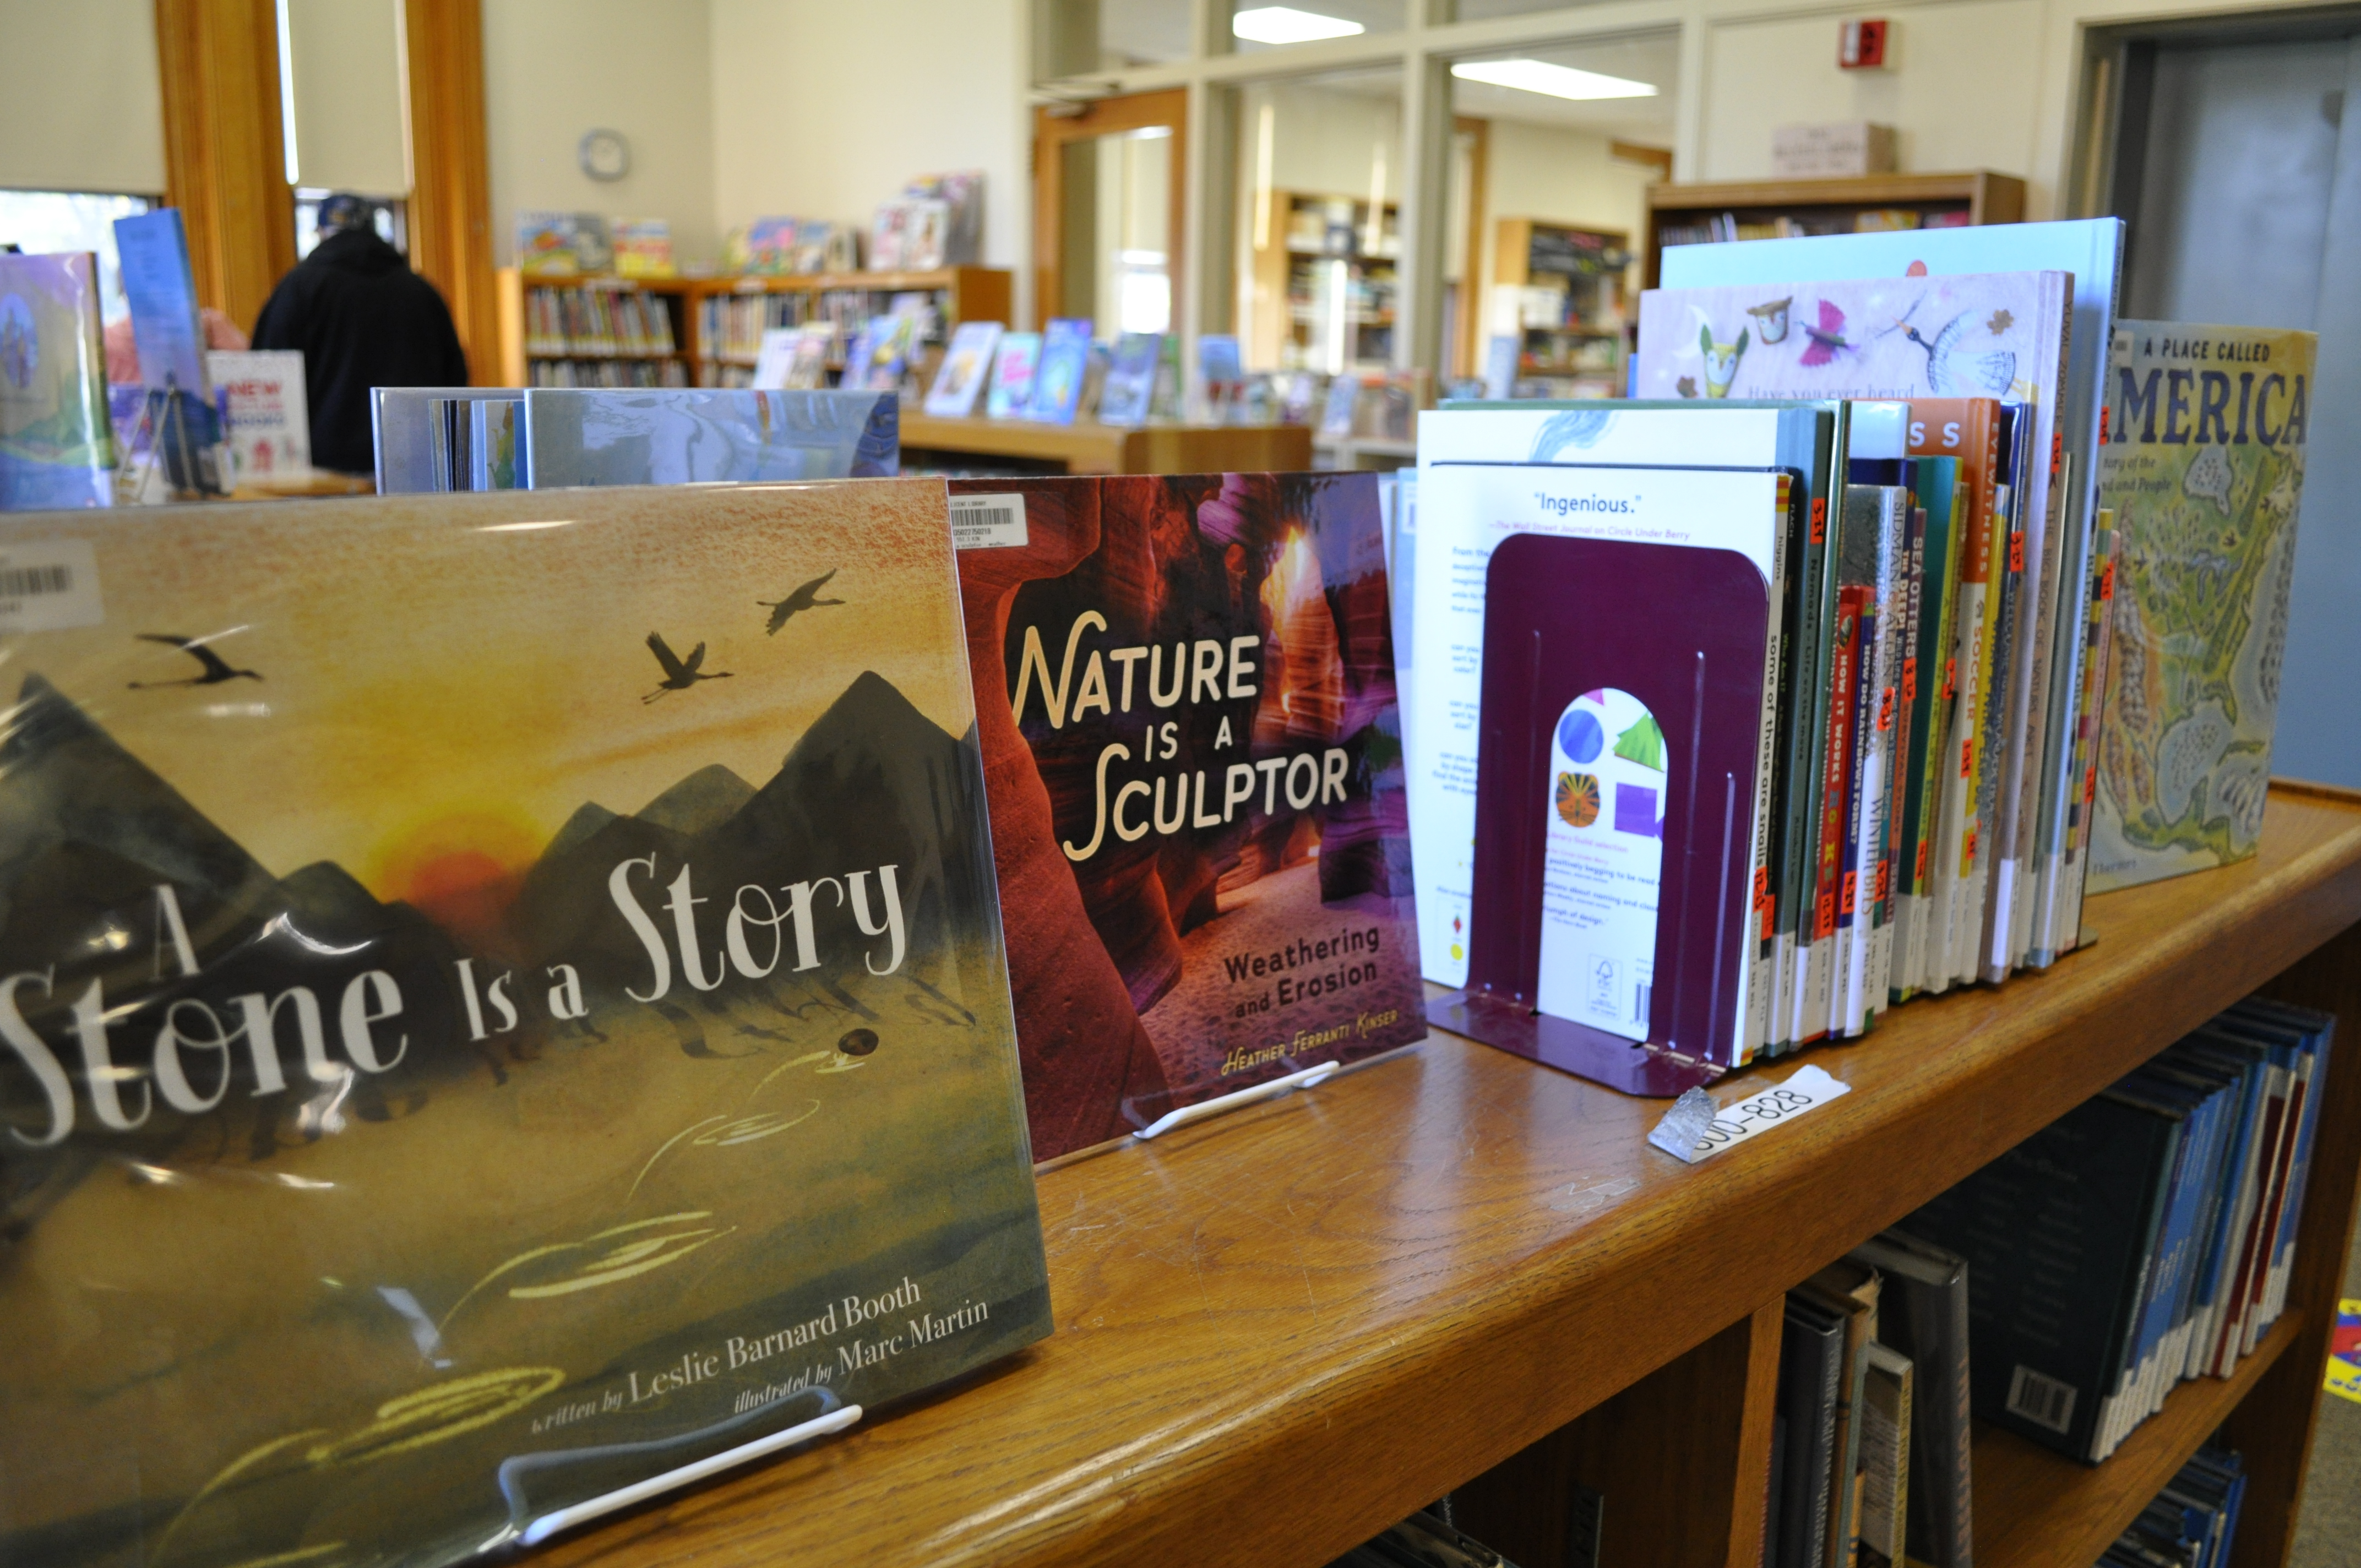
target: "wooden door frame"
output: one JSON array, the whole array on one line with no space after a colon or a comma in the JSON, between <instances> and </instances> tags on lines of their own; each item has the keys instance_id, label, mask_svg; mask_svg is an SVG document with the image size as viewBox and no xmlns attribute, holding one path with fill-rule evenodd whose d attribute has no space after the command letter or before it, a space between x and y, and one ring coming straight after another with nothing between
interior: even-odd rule
<instances>
[{"instance_id":1,"label":"wooden door frame","mask_svg":"<svg viewBox=\"0 0 2361 1568\"><path fill-rule=\"evenodd\" d=\"M296 263L292 197L285 178L276 15L271 0L156 0L155 16L166 159L166 203L181 209L198 298L249 332L277 280Z\"/></svg>"},{"instance_id":2,"label":"wooden door frame","mask_svg":"<svg viewBox=\"0 0 2361 1568\"><path fill-rule=\"evenodd\" d=\"M475 386L498 385L503 371L493 264L481 0L404 0L408 134L412 181L410 198L410 256L415 270L437 286L450 310Z\"/></svg>"},{"instance_id":3,"label":"wooden door frame","mask_svg":"<svg viewBox=\"0 0 2361 1568\"><path fill-rule=\"evenodd\" d=\"M1065 104L1036 107L1033 153L1035 290L1031 314L1037 329L1050 318L1064 314L1062 288L1063 148L1071 142L1155 126L1171 127L1167 261L1176 327L1182 314L1187 199L1188 89L1177 88L1096 100L1074 111Z\"/></svg>"}]
</instances>

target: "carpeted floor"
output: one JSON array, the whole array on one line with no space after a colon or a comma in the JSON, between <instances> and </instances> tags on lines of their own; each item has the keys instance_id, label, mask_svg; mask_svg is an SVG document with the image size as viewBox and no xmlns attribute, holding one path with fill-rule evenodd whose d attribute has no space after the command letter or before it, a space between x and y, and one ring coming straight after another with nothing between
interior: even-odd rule
<instances>
[{"instance_id":1,"label":"carpeted floor","mask_svg":"<svg viewBox=\"0 0 2361 1568\"><path fill-rule=\"evenodd\" d=\"M2361 1568L2361 1404L2332 1394L2323 1395L2290 1568ZM2357 1238L2348 1256L2343 1296L2361 1299L2361 1238Z\"/></svg>"}]
</instances>

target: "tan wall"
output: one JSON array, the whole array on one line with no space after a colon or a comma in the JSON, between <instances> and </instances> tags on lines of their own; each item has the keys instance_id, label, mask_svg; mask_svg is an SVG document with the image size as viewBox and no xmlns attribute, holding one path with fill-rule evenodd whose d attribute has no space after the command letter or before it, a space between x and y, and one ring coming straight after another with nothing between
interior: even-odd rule
<instances>
[{"instance_id":1,"label":"tan wall","mask_svg":"<svg viewBox=\"0 0 2361 1568\"><path fill-rule=\"evenodd\" d=\"M985 260L1012 268L1028 252L1030 115L1023 88L1029 8L1019 0L711 0L709 168L715 212L723 231L760 215L781 214L868 223L875 208L916 175L975 168L985 172Z\"/></svg>"},{"instance_id":2,"label":"tan wall","mask_svg":"<svg viewBox=\"0 0 2361 1568\"><path fill-rule=\"evenodd\" d=\"M517 211L548 209L669 220L676 257L683 261L718 258L719 236L714 207L714 98L708 6L703 0L673 0L656 6L626 0L483 0L483 18L492 216L497 264L511 260ZM579 171L577 149L582 134L596 127L619 131L630 143L632 169L620 181L597 182ZM835 56L823 74L845 75Z\"/></svg>"}]
</instances>

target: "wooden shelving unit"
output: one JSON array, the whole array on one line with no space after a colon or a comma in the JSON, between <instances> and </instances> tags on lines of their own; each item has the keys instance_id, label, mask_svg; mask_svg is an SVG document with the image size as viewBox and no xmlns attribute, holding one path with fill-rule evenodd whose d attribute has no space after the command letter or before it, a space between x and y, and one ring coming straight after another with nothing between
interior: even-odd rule
<instances>
[{"instance_id":1,"label":"wooden shelving unit","mask_svg":"<svg viewBox=\"0 0 2361 1568\"><path fill-rule=\"evenodd\" d=\"M1250 236L1252 301L1244 350L1247 368L1258 370L1382 370L1391 362L1400 236L1398 204L1384 202L1373 217L1368 199L1273 189L1265 193ZM1331 351L1341 337L1341 354Z\"/></svg>"},{"instance_id":2,"label":"wooden shelving unit","mask_svg":"<svg viewBox=\"0 0 2361 1568\"><path fill-rule=\"evenodd\" d=\"M1519 378L1551 382L1546 397L1614 397L1622 391L1628 323L1624 280L1628 263L1629 234L1521 218L1499 219L1494 253L1494 287L1518 291ZM1553 283L1561 300L1554 321L1533 322L1522 307L1522 291Z\"/></svg>"},{"instance_id":3,"label":"wooden shelving unit","mask_svg":"<svg viewBox=\"0 0 2361 1568\"><path fill-rule=\"evenodd\" d=\"M1861 214L1908 209L1920 216L1963 214L1969 225L2022 222L2025 209L2025 184L2021 179L1987 170L1951 174L1883 175L1855 178L1689 184L1659 184L1649 187L1642 288L1659 285L1664 229L1692 226L1726 214L1741 225L1769 225L1784 216L1817 232L1850 232Z\"/></svg>"},{"instance_id":4,"label":"wooden shelving unit","mask_svg":"<svg viewBox=\"0 0 2361 1568\"><path fill-rule=\"evenodd\" d=\"M973 418L939 418L906 411L899 423L906 468L930 454L994 457L1062 464L1068 473L1195 473L1237 471L1300 471L1312 466L1312 433L1306 426L1218 426L1156 425L1117 428L1086 421L1071 425Z\"/></svg>"},{"instance_id":5,"label":"wooden shelving unit","mask_svg":"<svg viewBox=\"0 0 2361 1568\"><path fill-rule=\"evenodd\" d=\"M1529 1568L1563 1564L1565 1500L1576 1481L1607 1493L1607 1560L1659 1568L1752 1568L1758 1560L1783 1291L2107 1084L2225 1004L2257 989L2341 1013L2286 1318L2232 1381L2188 1385L2103 1467L2089 1471L1986 1435L1977 1449L1978 1561L1987 1568L2086 1564L2217 1420L2246 1453L2252 1479L2237 1550L2239 1568L2276 1568L2286 1560L2361 1164L2361 795L2283 784L2274 789L2259 854L2246 864L2091 900L2096 945L2041 973L1896 1009L1867 1041L1808 1053L1854 1091L1806 1120L1696 1168L1644 1146L1663 1110L1448 1035L1303 1093L1045 1172L1040 1183L1057 1334L961 1387L869 1419L847 1434L553 1544L542 1563L609 1567L866 1560L954 1564L1317 1564L1453 1488L1463 1522ZM1783 1079L1787 1063L1738 1083Z\"/></svg>"},{"instance_id":6,"label":"wooden shelving unit","mask_svg":"<svg viewBox=\"0 0 2361 1568\"><path fill-rule=\"evenodd\" d=\"M525 278L514 268L501 269L498 276L503 384L526 386L533 358L670 358L687 365L690 384L709 384L713 365L752 363L753 355L718 349L703 340L704 301L723 296L862 295L861 315L881 313L892 294L920 291L936 294L943 334L965 321L1012 322L1013 274L1005 269L964 266L927 271L834 273L660 280ZM525 331L525 291L533 287L588 288L639 292L664 302L671 313L675 349L670 356L529 355Z\"/></svg>"}]
</instances>

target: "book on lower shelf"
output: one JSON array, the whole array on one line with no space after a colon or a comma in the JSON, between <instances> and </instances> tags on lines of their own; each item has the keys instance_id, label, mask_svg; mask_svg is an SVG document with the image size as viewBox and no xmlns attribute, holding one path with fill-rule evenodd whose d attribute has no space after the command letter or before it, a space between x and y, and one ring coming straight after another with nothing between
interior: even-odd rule
<instances>
[{"instance_id":1,"label":"book on lower shelf","mask_svg":"<svg viewBox=\"0 0 2361 1568\"><path fill-rule=\"evenodd\" d=\"M2333 1026L2331 1016L2253 998L2232 1008L1911 1216L1908 1230L1965 1256L1973 1274L1971 1322L1976 1416L2087 1464L2105 1460L2187 1377L2227 1377L2283 1311Z\"/></svg>"},{"instance_id":2,"label":"book on lower shelf","mask_svg":"<svg viewBox=\"0 0 2361 1568\"><path fill-rule=\"evenodd\" d=\"M9 862L9 1058L0 1103L14 1136L0 1191L11 1262L0 1282L2 1558L75 1568L137 1561L286 1562L338 1554L434 1567L527 1542L622 1486L954 1380L1050 1332L1049 1286L1027 1142L982 782L939 480L148 509L62 533L56 515L0 525L11 568L55 567L77 585L79 610L4 639L15 709L0 806L44 847ZM755 597L823 576L841 604L770 626ZM229 629L171 639L155 626Z\"/></svg>"}]
</instances>

